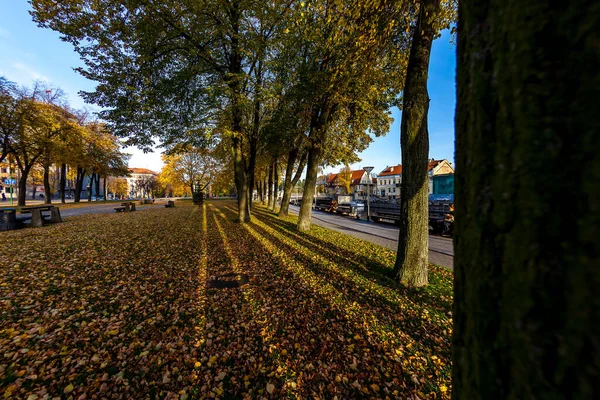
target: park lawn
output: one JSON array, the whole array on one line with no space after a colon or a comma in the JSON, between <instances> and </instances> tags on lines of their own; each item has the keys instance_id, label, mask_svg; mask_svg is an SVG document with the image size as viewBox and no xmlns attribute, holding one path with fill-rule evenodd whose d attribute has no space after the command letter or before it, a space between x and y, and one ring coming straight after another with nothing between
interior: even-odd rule
<instances>
[{"instance_id":1,"label":"park lawn","mask_svg":"<svg viewBox=\"0 0 600 400\"><path fill-rule=\"evenodd\" d=\"M0 244L4 250L0 265L0 396L28 399L29 395L70 398L243 398L450 398L452 272L432 265L429 287L415 291L398 286L386 276L393 265L394 253L382 247L316 226L302 235L294 230L295 217L281 219L257 205L251 224L235 224L235 201L219 201L197 206L179 202L175 208L154 207L135 213L74 216L62 224L0 233ZM240 287L219 289L207 286L207 282L227 273L248 274L249 283Z\"/></svg>"}]
</instances>

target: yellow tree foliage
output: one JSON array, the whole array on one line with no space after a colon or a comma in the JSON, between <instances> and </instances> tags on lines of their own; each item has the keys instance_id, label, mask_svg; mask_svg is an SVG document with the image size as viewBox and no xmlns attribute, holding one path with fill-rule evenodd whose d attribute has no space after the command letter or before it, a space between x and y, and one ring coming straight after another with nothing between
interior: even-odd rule
<instances>
[{"instance_id":1,"label":"yellow tree foliage","mask_svg":"<svg viewBox=\"0 0 600 400\"><path fill-rule=\"evenodd\" d=\"M352 174L350 167L347 165L342 168L338 174L337 179L340 186L344 187L346 194L350 194L351 192Z\"/></svg>"}]
</instances>

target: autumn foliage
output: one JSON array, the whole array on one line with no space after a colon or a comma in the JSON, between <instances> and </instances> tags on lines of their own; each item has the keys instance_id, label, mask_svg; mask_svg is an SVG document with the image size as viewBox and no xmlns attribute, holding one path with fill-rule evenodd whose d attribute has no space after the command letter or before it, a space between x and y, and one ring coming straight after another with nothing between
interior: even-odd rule
<instances>
[{"instance_id":1,"label":"autumn foliage","mask_svg":"<svg viewBox=\"0 0 600 400\"><path fill-rule=\"evenodd\" d=\"M0 291L0 396L16 398L56 397L73 398L97 397L152 398L323 398L447 398L450 388L451 272L431 266L429 287L417 290L400 287L387 277L396 255L387 249L315 226L307 234L295 231L295 216L282 220L258 206L252 224L235 224L236 203L221 200L196 207L179 201L176 208L153 207L130 214L87 215L68 218L65 223L41 228L7 232L0 237L6 251L1 260ZM248 274L249 283L239 288L217 289L208 287L208 282L226 273Z\"/></svg>"}]
</instances>

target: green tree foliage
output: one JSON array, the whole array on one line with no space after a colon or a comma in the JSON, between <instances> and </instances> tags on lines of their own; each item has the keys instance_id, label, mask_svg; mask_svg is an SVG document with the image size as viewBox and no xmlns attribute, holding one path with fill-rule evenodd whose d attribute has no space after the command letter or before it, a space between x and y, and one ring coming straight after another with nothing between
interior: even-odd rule
<instances>
[{"instance_id":1,"label":"green tree foliage","mask_svg":"<svg viewBox=\"0 0 600 400\"><path fill-rule=\"evenodd\" d=\"M33 0L33 17L41 25L61 32L65 40L73 44L88 66L79 70L83 75L98 83L97 91L86 95L87 99L108 109L102 114L113 126L114 132L128 139L127 144L147 148L153 144L153 136L159 136L167 146L183 142L202 147L203 131L218 128L221 134L228 137L233 151L234 176L238 193L240 220L247 220L247 168L253 176L252 158L248 166L244 150L249 144L251 158L257 147L251 145L257 131L255 119L247 120L248 110L260 107L256 100L260 94L261 64L267 55L266 45L284 18L290 3L279 1L264 3L247 0L211 1L174 0L161 2L68 0Z\"/></svg>"}]
</instances>

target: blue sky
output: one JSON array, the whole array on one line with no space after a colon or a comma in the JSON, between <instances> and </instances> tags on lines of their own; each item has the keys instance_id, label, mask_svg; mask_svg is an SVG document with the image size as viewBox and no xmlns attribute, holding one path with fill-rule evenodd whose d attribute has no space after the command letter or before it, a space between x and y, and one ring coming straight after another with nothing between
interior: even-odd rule
<instances>
[{"instance_id":1,"label":"blue sky","mask_svg":"<svg viewBox=\"0 0 600 400\"><path fill-rule=\"evenodd\" d=\"M28 12L29 6L25 0L2 0L2 11L0 15L0 75L20 84L29 86L36 79L43 80L61 88L67 93L70 104L76 108L95 108L84 103L77 93L81 90L90 91L94 89L94 84L76 73L73 68L83 64L70 44L61 41L58 34L51 30L38 28L32 21ZM450 42L450 34L446 31L433 45L430 66L428 87L431 100L429 114L430 158L454 160L454 128L456 48ZM393 108L394 123L385 137L376 138L369 148L359 155L362 161L351 166L354 170L367 165L375 166L373 173L381 172L386 166L400 164L400 126L401 114L399 110ZM129 166L147 168L159 171L162 165L159 153L144 154L137 149L127 148L127 152L132 154ZM341 166L325 168L329 172L337 172Z\"/></svg>"}]
</instances>

